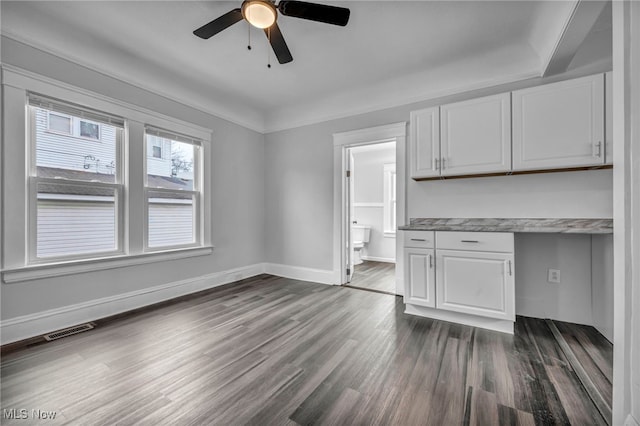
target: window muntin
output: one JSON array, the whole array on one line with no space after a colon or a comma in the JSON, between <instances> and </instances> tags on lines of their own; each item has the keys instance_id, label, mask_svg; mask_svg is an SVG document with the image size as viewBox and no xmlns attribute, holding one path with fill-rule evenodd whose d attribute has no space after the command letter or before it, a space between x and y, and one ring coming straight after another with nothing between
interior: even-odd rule
<instances>
[{"instance_id":1,"label":"window muntin","mask_svg":"<svg viewBox=\"0 0 640 426\"><path fill-rule=\"evenodd\" d=\"M105 116L104 122L98 124L95 120L83 120L81 107L70 107L64 104L57 105L53 100L44 105L42 98L30 98L29 115L30 124L29 211L30 222L29 231L29 250L31 262L55 259L61 260L92 257L97 253L116 253L122 250L122 230L123 204L121 200L123 189L120 156L124 122ZM103 130L105 140L94 142L76 137L73 131L68 134L61 132L50 132L53 117L62 117L79 126L83 122L93 124L92 132ZM76 115L69 112L71 108L75 108Z\"/></svg>"},{"instance_id":2,"label":"window muntin","mask_svg":"<svg viewBox=\"0 0 640 426\"><path fill-rule=\"evenodd\" d=\"M145 167L146 237L145 246L150 249L199 245L200 241L200 212L201 194L198 176L200 172L200 141L187 137L148 127L145 135L147 156ZM155 147L162 147L162 159L156 156Z\"/></svg>"}]
</instances>

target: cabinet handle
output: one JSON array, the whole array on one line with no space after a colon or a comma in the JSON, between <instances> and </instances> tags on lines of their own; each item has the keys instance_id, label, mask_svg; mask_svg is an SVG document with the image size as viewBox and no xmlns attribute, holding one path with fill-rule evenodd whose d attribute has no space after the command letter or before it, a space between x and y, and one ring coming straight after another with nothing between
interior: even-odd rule
<instances>
[{"instance_id":1,"label":"cabinet handle","mask_svg":"<svg viewBox=\"0 0 640 426\"><path fill-rule=\"evenodd\" d=\"M427 254L429 263L429 268L432 269L433 267L432 257L430 253L428 256Z\"/></svg>"},{"instance_id":2,"label":"cabinet handle","mask_svg":"<svg viewBox=\"0 0 640 426\"><path fill-rule=\"evenodd\" d=\"M466 243L479 243L479 241L477 240L461 240L461 242Z\"/></svg>"},{"instance_id":3,"label":"cabinet handle","mask_svg":"<svg viewBox=\"0 0 640 426\"><path fill-rule=\"evenodd\" d=\"M508 260L508 272L509 276L512 276L512 264L511 260Z\"/></svg>"},{"instance_id":4,"label":"cabinet handle","mask_svg":"<svg viewBox=\"0 0 640 426\"><path fill-rule=\"evenodd\" d=\"M597 152L595 155L595 157L600 158L602 154L602 143L603 142L599 141L595 144L596 149L597 147Z\"/></svg>"},{"instance_id":5,"label":"cabinet handle","mask_svg":"<svg viewBox=\"0 0 640 426\"><path fill-rule=\"evenodd\" d=\"M445 163L446 159L443 157L441 160L441 167L444 171L445 167Z\"/></svg>"},{"instance_id":6,"label":"cabinet handle","mask_svg":"<svg viewBox=\"0 0 640 426\"><path fill-rule=\"evenodd\" d=\"M435 170L439 170L439 158L435 158L434 160L435 166Z\"/></svg>"},{"instance_id":7,"label":"cabinet handle","mask_svg":"<svg viewBox=\"0 0 640 426\"><path fill-rule=\"evenodd\" d=\"M411 238L411 241L425 241L427 240L423 239Z\"/></svg>"}]
</instances>

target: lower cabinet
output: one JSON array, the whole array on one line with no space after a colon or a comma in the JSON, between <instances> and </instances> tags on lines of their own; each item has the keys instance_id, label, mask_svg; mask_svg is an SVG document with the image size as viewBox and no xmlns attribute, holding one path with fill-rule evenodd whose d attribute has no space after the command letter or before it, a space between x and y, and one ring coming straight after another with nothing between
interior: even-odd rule
<instances>
[{"instance_id":1,"label":"lower cabinet","mask_svg":"<svg viewBox=\"0 0 640 426\"><path fill-rule=\"evenodd\" d=\"M405 281L407 284L405 290L405 303L428 307L436 307L435 288L435 253L434 249L414 248L404 248L404 258L406 263L405 270Z\"/></svg>"},{"instance_id":2,"label":"lower cabinet","mask_svg":"<svg viewBox=\"0 0 640 426\"><path fill-rule=\"evenodd\" d=\"M504 253L479 252L451 250L437 250L436 261L436 308L488 317L510 320L515 320L513 265L513 255Z\"/></svg>"},{"instance_id":3,"label":"lower cabinet","mask_svg":"<svg viewBox=\"0 0 640 426\"><path fill-rule=\"evenodd\" d=\"M411 231L405 235L404 260L405 304L433 309L426 316L445 311L453 312L446 318L451 318L456 312L491 319L515 321L514 251L513 233L462 232L441 231ZM419 232L424 232L424 237L419 237Z\"/></svg>"}]
</instances>

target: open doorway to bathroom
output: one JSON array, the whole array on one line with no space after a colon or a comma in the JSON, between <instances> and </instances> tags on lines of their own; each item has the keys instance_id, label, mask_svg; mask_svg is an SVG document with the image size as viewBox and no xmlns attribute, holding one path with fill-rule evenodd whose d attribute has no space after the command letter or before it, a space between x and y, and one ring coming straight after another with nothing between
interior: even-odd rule
<instances>
[{"instance_id":1,"label":"open doorway to bathroom","mask_svg":"<svg viewBox=\"0 0 640 426\"><path fill-rule=\"evenodd\" d=\"M348 168L347 208L349 271L346 286L392 294L396 294L396 177L396 141L366 144L347 148Z\"/></svg>"}]
</instances>

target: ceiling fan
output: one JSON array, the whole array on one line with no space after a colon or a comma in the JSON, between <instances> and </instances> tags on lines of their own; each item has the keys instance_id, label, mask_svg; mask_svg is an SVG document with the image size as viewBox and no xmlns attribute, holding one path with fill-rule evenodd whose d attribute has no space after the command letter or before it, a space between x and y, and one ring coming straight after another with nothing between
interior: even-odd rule
<instances>
[{"instance_id":1,"label":"ceiling fan","mask_svg":"<svg viewBox=\"0 0 640 426\"><path fill-rule=\"evenodd\" d=\"M240 8L236 8L195 30L193 34L203 39L207 39L240 21L244 19L252 25L258 28L263 29L269 41L280 64L284 64L293 61L292 56L277 23L278 10L282 15L341 26L347 26L350 14L350 10L346 8L293 0L281 0L276 7L275 1L269 0L244 0Z\"/></svg>"}]
</instances>

